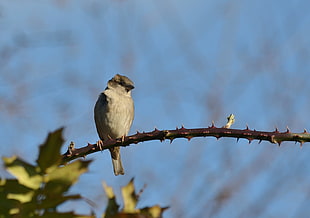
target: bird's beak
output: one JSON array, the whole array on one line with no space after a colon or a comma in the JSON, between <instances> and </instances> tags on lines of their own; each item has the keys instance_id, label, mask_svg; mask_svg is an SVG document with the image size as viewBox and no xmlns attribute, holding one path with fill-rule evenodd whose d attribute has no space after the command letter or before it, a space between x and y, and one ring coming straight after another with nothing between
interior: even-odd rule
<instances>
[{"instance_id":1,"label":"bird's beak","mask_svg":"<svg viewBox=\"0 0 310 218\"><path fill-rule=\"evenodd\" d=\"M126 85L126 90L129 91L135 88L133 85Z\"/></svg>"}]
</instances>

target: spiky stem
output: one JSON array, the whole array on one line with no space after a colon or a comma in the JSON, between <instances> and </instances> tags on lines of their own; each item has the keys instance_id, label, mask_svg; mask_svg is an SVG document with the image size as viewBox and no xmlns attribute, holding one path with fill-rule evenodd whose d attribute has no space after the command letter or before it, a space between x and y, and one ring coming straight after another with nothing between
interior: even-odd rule
<instances>
[{"instance_id":1,"label":"spiky stem","mask_svg":"<svg viewBox=\"0 0 310 218\"><path fill-rule=\"evenodd\" d=\"M279 132L278 129L272 132L251 130L247 127L244 129L229 129L230 125L234 122L234 117L229 116L227 124L224 127L220 128L215 127L213 123L210 127L206 128L202 128L188 129L183 127L172 130L160 130L156 129L150 132L137 132L136 134L116 139L110 139L104 142L102 146L103 150L111 148L117 146L128 146L131 144L135 144L146 141L157 140L163 141L167 139L171 144L173 140L177 138L185 138L189 140L195 137L208 137L210 136L218 138L225 137L235 138L238 140L241 138L246 139L250 142L253 140L259 140L259 144L262 141L267 141L271 143L280 145L283 141L294 141L300 143L300 147L305 142L310 142L310 134L305 130L301 133L293 133L288 129L284 132ZM74 148L74 143L71 142L66 153L62 155L63 159L63 163L73 160L80 157L84 157L89 154L100 151L100 147L96 144L89 144L86 146L78 149Z\"/></svg>"}]
</instances>

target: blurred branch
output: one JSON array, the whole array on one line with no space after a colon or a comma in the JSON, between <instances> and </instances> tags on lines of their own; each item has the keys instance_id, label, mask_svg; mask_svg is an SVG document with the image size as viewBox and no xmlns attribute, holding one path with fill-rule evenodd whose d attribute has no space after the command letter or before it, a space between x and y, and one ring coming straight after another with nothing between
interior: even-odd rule
<instances>
[{"instance_id":1,"label":"blurred branch","mask_svg":"<svg viewBox=\"0 0 310 218\"><path fill-rule=\"evenodd\" d=\"M248 126L244 129L228 129L234 121L234 115L229 115L227 124L223 127L219 128L215 127L214 122L210 127L206 128L200 128L188 129L183 127L172 130L159 130L155 128L154 131L148 132L137 132L136 134L116 139L110 139L106 141L102 144L102 150L103 150L118 146L128 146L131 144L135 144L146 141L157 140L163 141L167 139L171 144L173 140L177 138L185 138L189 140L195 137L215 137L218 139L222 137L236 138L238 142L240 138L248 139L249 143L253 140L259 140L259 144L262 141L267 141L271 143L280 145L283 141L292 141L300 143L300 147L305 142L310 142L310 134L305 130L301 133L293 133L288 129L284 132L279 132L277 128L273 132L250 130ZM72 141L66 153L62 155L62 164L80 157L84 157L89 154L99 151L101 151L99 146L96 144L89 144L84 147L76 149Z\"/></svg>"}]
</instances>

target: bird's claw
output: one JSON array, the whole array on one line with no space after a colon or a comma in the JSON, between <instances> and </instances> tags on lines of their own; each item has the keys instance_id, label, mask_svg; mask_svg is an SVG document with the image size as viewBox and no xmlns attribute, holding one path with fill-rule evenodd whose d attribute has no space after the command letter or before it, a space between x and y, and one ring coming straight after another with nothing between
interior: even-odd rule
<instances>
[{"instance_id":1,"label":"bird's claw","mask_svg":"<svg viewBox=\"0 0 310 218\"><path fill-rule=\"evenodd\" d=\"M125 136L122 136L121 139L121 143L123 143L125 139Z\"/></svg>"},{"instance_id":2,"label":"bird's claw","mask_svg":"<svg viewBox=\"0 0 310 218\"><path fill-rule=\"evenodd\" d=\"M98 140L96 144L102 152L103 149L103 146L104 142L102 140Z\"/></svg>"}]
</instances>

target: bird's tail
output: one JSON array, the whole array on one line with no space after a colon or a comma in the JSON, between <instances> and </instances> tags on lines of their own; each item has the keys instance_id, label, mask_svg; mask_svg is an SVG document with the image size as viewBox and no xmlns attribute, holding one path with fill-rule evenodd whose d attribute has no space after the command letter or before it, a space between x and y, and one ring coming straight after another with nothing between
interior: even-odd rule
<instances>
[{"instance_id":1,"label":"bird's tail","mask_svg":"<svg viewBox=\"0 0 310 218\"><path fill-rule=\"evenodd\" d=\"M112 162L113 166L113 168L115 176L120 175L124 175L124 170L122 164L120 152L120 147L115 147L111 149L110 148Z\"/></svg>"},{"instance_id":2,"label":"bird's tail","mask_svg":"<svg viewBox=\"0 0 310 218\"><path fill-rule=\"evenodd\" d=\"M113 169L114 171L115 176L120 175L124 175L124 170L122 164L122 162L120 157L120 155L118 159L114 159L112 158Z\"/></svg>"}]
</instances>

